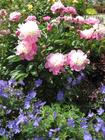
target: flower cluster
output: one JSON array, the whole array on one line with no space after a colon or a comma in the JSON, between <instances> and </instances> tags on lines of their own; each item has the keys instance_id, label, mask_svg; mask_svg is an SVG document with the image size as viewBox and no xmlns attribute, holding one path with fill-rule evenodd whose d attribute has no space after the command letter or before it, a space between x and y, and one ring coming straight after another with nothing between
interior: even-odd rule
<instances>
[{"instance_id":1,"label":"flower cluster","mask_svg":"<svg viewBox=\"0 0 105 140\"><path fill-rule=\"evenodd\" d=\"M64 5L62 4L60 0L58 0L58 1L54 3L51 7L51 11L54 13L59 13L64 9Z\"/></svg>"},{"instance_id":2,"label":"flower cluster","mask_svg":"<svg viewBox=\"0 0 105 140\"><path fill-rule=\"evenodd\" d=\"M89 25L93 25L101 23L100 22L100 20L95 18L90 17L85 19L83 16L79 16L79 15L75 17L72 17L72 18L71 22L76 23L77 25L77 23L81 25L85 24Z\"/></svg>"},{"instance_id":3,"label":"flower cluster","mask_svg":"<svg viewBox=\"0 0 105 140\"><path fill-rule=\"evenodd\" d=\"M19 28L17 30L17 34L20 41L19 42L18 46L16 47L17 51L16 54L20 56L22 58L20 59L25 59L29 61L33 59L37 52L37 43L39 38L41 34L41 31L40 31L36 22L36 17L32 16L28 16L30 17L27 17L26 22L22 24L19 24Z\"/></svg>"},{"instance_id":4,"label":"flower cluster","mask_svg":"<svg viewBox=\"0 0 105 140\"><path fill-rule=\"evenodd\" d=\"M82 52L81 50L77 50L76 52L76 50L72 50L72 51L65 55L61 54L62 53L49 54L46 59L47 60L45 66L45 68L49 68L50 73L51 72L53 72L54 75L58 75L60 72L64 71L64 67L65 65L69 65L71 69L72 70L79 71L83 70L86 66L86 65L90 63L89 59L87 59L87 55Z\"/></svg>"},{"instance_id":5,"label":"flower cluster","mask_svg":"<svg viewBox=\"0 0 105 140\"><path fill-rule=\"evenodd\" d=\"M80 37L86 39L97 39L95 40L103 39L105 36L105 26L101 24L94 24L92 28L83 30L84 31L80 31Z\"/></svg>"},{"instance_id":6,"label":"flower cluster","mask_svg":"<svg viewBox=\"0 0 105 140\"><path fill-rule=\"evenodd\" d=\"M52 13L59 13L61 18L60 17L60 21L62 19L64 19L64 21L77 24L82 25L86 25L84 24L92 26L90 29L86 29L84 30L80 29L79 32L81 38L84 39L94 39L99 40L105 37L105 26L102 24L101 24L99 19L94 18L90 17L85 19L83 16L79 16L77 13L76 9L73 7L66 7L62 4L60 0L59 0L53 4L51 8ZM51 23L52 24L48 24L48 31L51 31L53 24ZM68 16L66 15L64 14L68 14Z\"/></svg>"},{"instance_id":7,"label":"flower cluster","mask_svg":"<svg viewBox=\"0 0 105 140\"><path fill-rule=\"evenodd\" d=\"M77 12L75 8L73 7L65 7L60 0L58 0L58 1L54 3L51 7L51 9L52 13L56 14L54 13L60 13L61 15L66 14L78 15L77 14Z\"/></svg>"},{"instance_id":8,"label":"flower cluster","mask_svg":"<svg viewBox=\"0 0 105 140\"><path fill-rule=\"evenodd\" d=\"M10 14L9 20L13 22L18 22L19 21L21 17L21 13L16 11L11 13Z\"/></svg>"},{"instance_id":9,"label":"flower cluster","mask_svg":"<svg viewBox=\"0 0 105 140\"><path fill-rule=\"evenodd\" d=\"M0 114L0 136L4 136L8 138L9 139L10 137L10 139L14 137L14 135L21 133L23 130L22 131L22 126L27 125L31 122L32 123L34 128L39 126L40 120L41 122L41 117L39 116L40 112L40 108L45 105L45 102L43 102L40 100L35 101L36 95L37 94L35 90L36 89L33 89L27 93L27 95L23 92L23 88L25 85L26 84L22 81L17 82L14 80L11 79L7 81L1 80L0 81L0 96L3 102L2 101L2 105L0 102L0 111L2 111L4 112L3 116L6 117L6 121L4 126L4 119L2 118L2 114ZM16 87L18 86L22 87L19 89ZM8 100L8 104L5 104L5 100L7 102ZM29 109L32 109L32 111L29 111ZM32 102L33 98L35 100ZM16 106L15 108L15 104L17 104ZM23 105L24 103L24 107Z\"/></svg>"},{"instance_id":10,"label":"flower cluster","mask_svg":"<svg viewBox=\"0 0 105 140\"><path fill-rule=\"evenodd\" d=\"M71 88L76 86L80 84L81 82L85 80L85 74L81 72L80 73L77 77L74 78L70 77L67 78L67 82L65 86L66 88L66 89L70 90Z\"/></svg>"}]
</instances>

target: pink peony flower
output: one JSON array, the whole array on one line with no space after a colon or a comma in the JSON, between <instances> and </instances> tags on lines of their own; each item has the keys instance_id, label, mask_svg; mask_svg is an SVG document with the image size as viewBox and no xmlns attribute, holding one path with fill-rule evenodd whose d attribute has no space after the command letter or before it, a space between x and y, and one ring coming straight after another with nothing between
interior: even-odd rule
<instances>
[{"instance_id":1,"label":"pink peony flower","mask_svg":"<svg viewBox=\"0 0 105 140\"><path fill-rule=\"evenodd\" d=\"M66 14L77 15L77 12L75 8L73 7L65 7L63 11L64 15L66 12Z\"/></svg>"},{"instance_id":2,"label":"pink peony flower","mask_svg":"<svg viewBox=\"0 0 105 140\"><path fill-rule=\"evenodd\" d=\"M59 53L55 53L55 54L52 53L48 55L46 59L47 60L45 64L45 68L49 69L50 72L53 72L54 75L58 75L62 70L63 72L63 68L65 61L65 56L63 54Z\"/></svg>"},{"instance_id":3,"label":"pink peony flower","mask_svg":"<svg viewBox=\"0 0 105 140\"><path fill-rule=\"evenodd\" d=\"M83 70L86 66L86 65L90 63L89 59L87 59L87 55L85 54L83 54L85 53L80 50L75 51L77 50L73 50L69 53L68 53L66 61L66 63L70 66L71 70L79 71Z\"/></svg>"},{"instance_id":4,"label":"pink peony flower","mask_svg":"<svg viewBox=\"0 0 105 140\"><path fill-rule=\"evenodd\" d=\"M75 17L77 18L73 18L73 22L75 23L84 24L85 22L85 21L84 17L80 16Z\"/></svg>"},{"instance_id":5,"label":"pink peony flower","mask_svg":"<svg viewBox=\"0 0 105 140\"><path fill-rule=\"evenodd\" d=\"M11 13L10 12L9 20L14 22L18 22L19 21L21 17L21 13L16 11Z\"/></svg>"},{"instance_id":6,"label":"pink peony flower","mask_svg":"<svg viewBox=\"0 0 105 140\"><path fill-rule=\"evenodd\" d=\"M44 16L43 19L44 21L48 21L52 18L49 16Z\"/></svg>"},{"instance_id":7,"label":"pink peony flower","mask_svg":"<svg viewBox=\"0 0 105 140\"><path fill-rule=\"evenodd\" d=\"M83 38L86 39L92 39L94 33L94 29L92 28L88 29L86 29L82 31L80 31L80 36L82 40Z\"/></svg>"},{"instance_id":8,"label":"pink peony flower","mask_svg":"<svg viewBox=\"0 0 105 140\"><path fill-rule=\"evenodd\" d=\"M27 38L27 36L30 36L34 38L37 43L39 37L41 36L41 32L38 27L37 23L34 21L27 21L26 23L22 24L20 24L18 30L20 34L19 35L19 39L21 39L22 40Z\"/></svg>"},{"instance_id":9,"label":"pink peony flower","mask_svg":"<svg viewBox=\"0 0 105 140\"><path fill-rule=\"evenodd\" d=\"M53 13L60 13L62 10L63 12L64 6L61 2L60 0L58 0L58 1L54 3L51 7L52 14Z\"/></svg>"},{"instance_id":10,"label":"pink peony flower","mask_svg":"<svg viewBox=\"0 0 105 140\"><path fill-rule=\"evenodd\" d=\"M100 22L100 20L95 18L89 17L91 18L87 18L85 21L86 24L94 25L95 24L99 24Z\"/></svg>"},{"instance_id":11,"label":"pink peony flower","mask_svg":"<svg viewBox=\"0 0 105 140\"><path fill-rule=\"evenodd\" d=\"M47 26L47 31L51 32L50 31L52 30L53 26L53 25L49 23Z\"/></svg>"},{"instance_id":12,"label":"pink peony flower","mask_svg":"<svg viewBox=\"0 0 105 140\"><path fill-rule=\"evenodd\" d=\"M35 54L36 56L37 51L37 47L36 42L35 44L32 40L31 42L31 38L29 39L28 37L28 39L21 42L19 42L19 44L16 48L17 52L16 53L17 56L18 54L23 61L25 59L29 61L34 59Z\"/></svg>"},{"instance_id":13,"label":"pink peony flower","mask_svg":"<svg viewBox=\"0 0 105 140\"><path fill-rule=\"evenodd\" d=\"M29 21L36 21L36 16L28 16L25 20L26 22Z\"/></svg>"}]
</instances>

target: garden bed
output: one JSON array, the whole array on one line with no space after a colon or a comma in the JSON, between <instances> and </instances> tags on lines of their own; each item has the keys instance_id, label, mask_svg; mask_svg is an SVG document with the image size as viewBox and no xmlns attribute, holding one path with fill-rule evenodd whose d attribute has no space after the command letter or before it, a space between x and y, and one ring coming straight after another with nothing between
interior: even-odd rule
<instances>
[{"instance_id":1,"label":"garden bed","mask_svg":"<svg viewBox=\"0 0 105 140\"><path fill-rule=\"evenodd\" d=\"M31 2L18 0L18 2L11 0L11 5L6 1L1 1L2 8L0 11L0 21L1 25L0 38L1 39L0 44L0 97L0 139L3 140L97 140L105 139L105 33L104 16L102 15L89 16L84 14L84 9L80 8L85 6L83 1L72 1L64 2L64 4L59 0L57 2L53 1L33 1Z\"/></svg>"}]
</instances>

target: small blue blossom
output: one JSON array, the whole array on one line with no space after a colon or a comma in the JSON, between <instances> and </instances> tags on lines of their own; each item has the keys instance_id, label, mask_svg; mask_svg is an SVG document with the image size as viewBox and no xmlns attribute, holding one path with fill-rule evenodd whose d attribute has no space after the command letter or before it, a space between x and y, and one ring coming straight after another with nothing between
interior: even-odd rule
<instances>
[{"instance_id":1,"label":"small blue blossom","mask_svg":"<svg viewBox=\"0 0 105 140\"><path fill-rule=\"evenodd\" d=\"M29 91L28 94L27 98L30 98L30 101L31 99L36 97L36 93L33 89L32 91Z\"/></svg>"},{"instance_id":2,"label":"small blue blossom","mask_svg":"<svg viewBox=\"0 0 105 140\"><path fill-rule=\"evenodd\" d=\"M60 128L56 128L54 129L50 129L50 131L55 133L60 131Z\"/></svg>"},{"instance_id":3,"label":"small blue blossom","mask_svg":"<svg viewBox=\"0 0 105 140\"><path fill-rule=\"evenodd\" d=\"M12 130L15 134L20 133L20 129L18 124L17 126L17 121L15 120L13 121L9 121L7 125L8 128L12 129Z\"/></svg>"},{"instance_id":4,"label":"small blue blossom","mask_svg":"<svg viewBox=\"0 0 105 140\"><path fill-rule=\"evenodd\" d=\"M9 96L7 93L5 93L3 88L0 88L0 96L6 98L10 97Z\"/></svg>"},{"instance_id":5,"label":"small blue blossom","mask_svg":"<svg viewBox=\"0 0 105 140\"><path fill-rule=\"evenodd\" d=\"M84 134L84 140L92 140L92 136L91 135L88 131L85 131Z\"/></svg>"},{"instance_id":6,"label":"small blue blossom","mask_svg":"<svg viewBox=\"0 0 105 140\"><path fill-rule=\"evenodd\" d=\"M102 132L104 139L105 137L105 124L102 128Z\"/></svg>"},{"instance_id":7,"label":"small blue blossom","mask_svg":"<svg viewBox=\"0 0 105 140\"><path fill-rule=\"evenodd\" d=\"M55 140L61 140L59 138L55 138Z\"/></svg>"},{"instance_id":8,"label":"small blue blossom","mask_svg":"<svg viewBox=\"0 0 105 140\"><path fill-rule=\"evenodd\" d=\"M34 127L38 127L40 122L42 119L41 117L37 118L39 117L35 118L35 120L33 124Z\"/></svg>"},{"instance_id":9,"label":"small blue blossom","mask_svg":"<svg viewBox=\"0 0 105 140\"><path fill-rule=\"evenodd\" d=\"M73 79L70 77L68 77L67 80L68 84L72 84L71 83Z\"/></svg>"},{"instance_id":10,"label":"small blue blossom","mask_svg":"<svg viewBox=\"0 0 105 140\"><path fill-rule=\"evenodd\" d=\"M75 123L74 120L69 118L68 121L68 126L71 127L75 127Z\"/></svg>"},{"instance_id":11,"label":"small blue blossom","mask_svg":"<svg viewBox=\"0 0 105 140\"><path fill-rule=\"evenodd\" d=\"M77 80L75 78L72 82L72 86L73 86L77 85Z\"/></svg>"},{"instance_id":12,"label":"small blue blossom","mask_svg":"<svg viewBox=\"0 0 105 140\"><path fill-rule=\"evenodd\" d=\"M95 115L94 114L93 112L89 112L88 115L89 118L91 118Z\"/></svg>"},{"instance_id":13,"label":"small blue blossom","mask_svg":"<svg viewBox=\"0 0 105 140\"><path fill-rule=\"evenodd\" d=\"M30 100L28 100L26 99L24 104L24 108L27 109L31 108L30 107Z\"/></svg>"},{"instance_id":14,"label":"small blue blossom","mask_svg":"<svg viewBox=\"0 0 105 140\"><path fill-rule=\"evenodd\" d=\"M12 79L11 79L8 81L8 85L10 86L18 84L16 82L16 80Z\"/></svg>"},{"instance_id":15,"label":"small blue blossom","mask_svg":"<svg viewBox=\"0 0 105 140\"><path fill-rule=\"evenodd\" d=\"M23 92L19 90L20 91L16 91L16 94L19 98L19 96L23 95Z\"/></svg>"},{"instance_id":16,"label":"small blue blossom","mask_svg":"<svg viewBox=\"0 0 105 140\"><path fill-rule=\"evenodd\" d=\"M57 101L63 101L64 99L64 92L60 90L57 94Z\"/></svg>"},{"instance_id":17,"label":"small blue blossom","mask_svg":"<svg viewBox=\"0 0 105 140\"><path fill-rule=\"evenodd\" d=\"M24 106L25 109L29 109L30 107L31 100L36 97L36 93L33 89L32 91L29 91L27 96L26 97L25 101Z\"/></svg>"},{"instance_id":18,"label":"small blue blossom","mask_svg":"<svg viewBox=\"0 0 105 140\"><path fill-rule=\"evenodd\" d=\"M94 128L96 132L99 132L101 128L101 124L99 123L95 125L94 124Z\"/></svg>"},{"instance_id":19,"label":"small blue blossom","mask_svg":"<svg viewBox=\"0 0 105 140\"><path fill-rule=\"evenodd\" d=\"M82 118L82 120L80 124L81 128L86 129L88 127L87 120L86 118Z\"/></svg>"},{"instance_id":20,"label":"small blue blossom","mask_svg":"<svg viewBox=\"0 0 105 140\"><path fill-rule=\"evenodd\" d=\"M6 98L8 98L10 96L6 93L0 93L0 96Z\"/></svg>"},{"instance_id":21,"label":"small blue blossom","mask_svg":"<svg viewBox=\"0 0 105 140\"><path fill-rule=\"evenodd\" d=\"M85 79L85 75L82 71L80 74L82 78L82 80Z\"/></svg>"},{"instance_id":22,"label":"small blue blossom","mask_svg":"<svg viewBox=\"0 0 105 140\"><path fill-rule=\"evenodd\" d=\"M94 126L95 131L98 132L103 128L101 127L104 127L105 126L105 122L100 118L97 118L97 124L95 125Z\"/></svg>"},{"instance_id":23,"label":"small blue blossom","mask_svg":"<svg viewBox=\"0 0 105 140\"><path fill-rule=\"evenodd\" d=\"M100 89L100 92L103 94L105 94L105 85L102 85Z\"/></svg>"},{"instance_id":24,"label":"small blue blossom","mask_svg":"<svg viewBox=\"0 0 105 140\"><path fill-rule=\"evenodd\" d=\"M30 120L34 120L35 118L34 114L29 112L28 113L28 117Z\"/></svg>"},{"instance_id":25,"label":"small blue blossom","mask_svg":"<svg viewBox=\"0 0 105 140\"><path fill-rule=\"evenodd\" d=\"M35 104L35 109L37 109L45 105L46 103L47 102L43 102L40 100L41 101L37 101Z\"/></svg>"},{"instance_id":26,"label":"small blue blossom","mask_svg":"<svg viewBox=\"0 0 105 140\"><path fill-rule=\"evenodd\" d=\"M82 80L82 76L80 74L76 79L76 83L79 84L80 84L80 83Z\"/></svg>"},{"instance_id":27,"label":"small blue blossom","mask_svg":"<svg viewBox=\"0 0 105 140\"><path fill-rule=\"evenodd\" d=\"M53 136L53 132L49 131L48 134L49 137L51 138Z\"/></svg>"},{"instance_id":28,"label":"small blue blossom","mask_svg":"<svg viewBox=\"0 0 105 140\"><path fill-rule=\"evenodd\" d=\"M102 115L104 112L104 110L100 107L97 111L98 115Z\"/></svg>"},{"instance_id":29,"label":"small blue blossom","mask_svg":"<svg viewBox=\"0 0 105 140\"><path fill-rule=\"evenodd\" d=\"M52 134L60 131L60 128L56 128L54 129L50 129L48 133L48 135L50 138L54 135Z\"/></svg>"},{"instance_id":30,"label":"small blue blossom","mask_svg":"<svg viewBox=\"0 0 105 140\"><path fill-rule=\"evenodd\" d=\"M40 87L41 86L43 81L40 79L36 80L35 81L35 85L36 87Z\"/></svg>"},{"instance_id":31,"label":"small blue blossom","mask_svg":"<svg viewBox=\"0 0 105 140\"><path fill-rule=\"evenodd\" d=\"M6 114L10 114L12 110L8 109L10 110L6 110Z\"/></svg>"},{"instance_id":32,"label":"small blue blossom","mask_svg":"<svg viewBox=\"0 0 105 140\"><path fill-rule=\"evenodd\" d=\"M3 88L7 88L8 86L8 82L3 80L0 80L0 89L2 87Z\"/></svg>"},{"instance_id":33,"label":"small blue blossom","mask_svg":"<svg viewBox=\"0 0 105 140\"><path fill-rule=\"evenodd\" d=\"M53 117L54 115L54 119L56 119L57 115L57 114L54 110Z\"/></svg>"},{"instance_id":34,"label":"small blue blossom","mask_svg":"<svg viewBox=\"0 0 105 140\"><path fill-rule=\"evenodd\" d=\"M20 114L17 119L16 124L17 125L19 125L21 123L26 123L27 122L27 118L24 114Z\"/></svg>"},{"instance_id":35,"label":"small blue blossom","mask_svg":"<svg viewBox=\"0 0 105 140\"><path fill-rule=\"evenodd\" d=\"M4 136L6 131L4 128L0 127L0 136Z\"/></svg>"}]
</instances>

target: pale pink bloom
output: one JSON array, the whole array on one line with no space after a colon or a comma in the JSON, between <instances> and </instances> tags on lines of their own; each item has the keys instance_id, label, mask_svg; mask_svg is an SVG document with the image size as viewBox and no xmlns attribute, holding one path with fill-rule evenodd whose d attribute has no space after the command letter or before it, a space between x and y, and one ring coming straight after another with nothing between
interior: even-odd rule
<instances>
[{"instance_id":1,"label":"pale pink bloom","mask_svg":"<svg viewBox=\"0 0 105 140\"><path fill-rule=\"evenodd\" d=\"M52 18L49 16L44 16L43 19L44 21L48 21Z\"/></svg>"},{"instance_id":2,"label":"pale pink bloom","mask_svg":"<svg viewBox=\"0 0 105 140\"><path fill-rule=\"evenodd\" d=\"M19 21L21 17L21 13L16 11L11 13L10 12L9 20L14 22L18 22Z\"/></svg>"},{"instance_id":3,"label":"pale pink bloom","mask_svg":"<svg viewBox=\"0 0 105 140\"><path fill-rule=\"evenodd\" d=\"M71 70L79 71L83 70L86 66L86 65L90 63L89 59L87 59L87 56L83 51L79 50L75 51L77 50L73 50L69 53L68 53L66 62L68 62L66 63L70 66Z\"/></svg>"},{"instance_id":4,"label":"pale pink bloom","mask_svg":"<svg viewBox=\"0 0 105 140\"><path fill-rule=\"evenodd\" d=\"M31 16L33 15L29 16L25 19L26 23L28 21L36 21L36 16Z\"/></svg>"},{"instance_id":5,"label":"pale pink bloom","mask_svg":"<svg viewBox=\"0 0 105 140\"><path fill-rule=\"evenodd\" d=\"M95 24L94 26L93 24L93 29L97 32L101 34L105 34L105 25L101 24Z\"/></svg>"},{"instance_id":6,"label":"pale pink bloom","mask_svg":"<svg viewBox=\"0 0 105 140\"><path fill-rule=\"evenodd\" d=\"M72 22L72 17L70 16L65 16L63 17L64 21Z\"/></svg>"},{"instance_id":7,"label":"pale pink bloom","mask_svg":"<svg viewBox=\"0 0 105 140\"><path fill-rule=\"evenodd\" d=\"M58 1L54 3L51 7L52 14L53 13L57 13L61 12L64 8L64 6L60 0L58 0Z\"/></svg>"},{"instance_id":8,"label":"pale pink bloom","mask_svg":"<svg viewBox=\"0 0 105 140\"><path fill-rule=\"evenodd\" d=\"M59 16L58 17L52 20L51 21L52 25L55 25L56 26L60 24L62 18Z\"/></svg>"},{"instance_id":9,"label":"pale pink bloom","mask_svg":"<svg viewBox=\"0 0 105 140\"><path fill-rule=\"evenodd\" d=\"M91 18L87 18L85 21L86 24L94 25L95 24L99 24L100 22L100 20L95 18L89 17Z\"/></svg>"},{"instance_id":10,"label":"pale pink bloom","mask_svg":"<svg viewBox=\"0 0 105 140\"><path fill-rule=\"evenodd\" d=\"M53 25L49 23L48 23L47 27L47 31L51 31L53 27Z\"/></svg>"},{"instance_id":11,"label":"pale pink bloom","mask_svg":"<svg viewBox=\"0 0 105 140\"><path fill-rule=\"evenodd\" d=\"M59 53L54 53L56 54L52 53L48 55L46 59L45 68L49 69L50 72L53 72L53 75L57 75L64 70L63 65L64 67L65 61L65 56L63 54Z\"/></svg>"},{"instance_id":12,"label":"pale pink bloom","mask_svg":"<svg viewBox=\"0 0 105 140\"><path fill-rule=\"evenodd\" d=\"M94 32L94 35L93 33L92 39L94 39L99 40L104 38L105 36L105 35L100 33Z\"/></svg>"},{"instance_id":13,"label":"pale pink bloom","mask_svg":"<svg viewBox=\"0 0 105 140\"><path fill-rule=\"evenodd\" d=\"M65 14L77 15L77 11L76 10L74 7L65 7L63 11L64 15Z\"/></svg>"},{"instance_id":14,"label":"pale pink bloom","mask_svg":"<svg viewBox=\"0 0 105 140\"><path fill-rule=\"evenodd\" d=\"M32 39L27 39L27 41L25 40L21 42L19 42L19 44L16 48L17 52L16 53L17 56L18 54L23 61L24 59L29 61L34 59L35 54L36 56L37 51L37 47L36 43L32 43L34 42L30 40Z\"/></svg>"},{"instance_id":15,"label":"pale pink bloom","mask_svg":"<svg viewBox=\"0 0 105 140\"><path fill-rule=\"evenodd\" d=\"M30 36L34 38L37 43L39 37L41 36L41 32L38 27L37 23L34 21L27 21L26 23L20 24L18 29L16 29L20 32L19 37L19 39L23 40L24 39L28 37L26 36Z\"/></svg>"},{"instance_id":16,"label":"pale pink bloom","mask_svg":"<svg viewBox=\"0 0 105 140\"><path fill-rule=\"evenodd\" d=\"M80 16L75 17L77 18L73 18L73 22L75 23L84 24L85 22L85 21L84 17Z\"/></svg>"},{"instance_id":17,"label":"pale pink bloom","mask_svg":"<svg viewBox=\"0 0 105 140\"><path fill-rule=\"evenodd\" d=\"M97 39L101 39L105 37L105 26L102 24L96 24L92 26L94 27L93 28L95 31L95 38Z\"/></svg>"},{"instance_id":18,"label":"pale pink bloom","mask_svg":"<svg viewBox=\"0 0 105 140\"><path fill-rule=\"evenodd\" d=\"M83 38L86 39L92 39L93 38L94 30L93 28L89 28L91 29L86 29L82 31L80 31L80 36L83 40Z\"/></svg>"}]
</instances>

